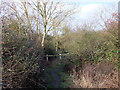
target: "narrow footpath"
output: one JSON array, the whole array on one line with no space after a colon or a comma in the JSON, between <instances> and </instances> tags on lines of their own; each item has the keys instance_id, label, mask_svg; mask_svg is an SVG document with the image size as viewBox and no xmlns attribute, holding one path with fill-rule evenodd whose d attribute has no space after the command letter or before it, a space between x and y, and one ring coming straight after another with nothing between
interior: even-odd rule
<instances>
[{"instance_id":1,"label":"narrow footpath","mask_svg":"<svg viewBox=\"0 0 120 90\"><path fill-rule=\"evenodd\" d=\"M47 88L69 88L71 86L71 82L69 74L64 71L64 67L66 64L65 60L58 60L60 59L52 61L48 67L44 70L44 75L46 80Z\"/></svg>"}]
</instances>

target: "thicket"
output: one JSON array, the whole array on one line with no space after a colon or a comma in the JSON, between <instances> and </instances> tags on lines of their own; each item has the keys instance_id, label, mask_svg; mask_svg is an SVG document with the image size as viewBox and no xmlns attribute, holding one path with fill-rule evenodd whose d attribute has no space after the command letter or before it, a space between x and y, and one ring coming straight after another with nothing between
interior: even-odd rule
<instances>
[{"instance_id":1,"label":"thicket","mask_svg":"<svg viewBox=\"0 0 120 90\"><path fill-rule=\"evenodd\" d=\"M78 72L79 72L83 65L86 63L98 64L104 62L111 62L117 66L118 67L120 67L120 64L118 60L119 48L120 46L118 38L118 30L116 21L112 20L108 22L106 21L107 25L106 29L105 29L98 31L91 30L85 29L83 31L82 27L76 28L75 32L74 29L73 31L70 27L64 26L66 27L61 27L61 31L60 29L61 34L57 35L47 35L46 33L44 44L42 48L41 43L43 36L42 31L39 27L39 34L38 32L33 29L35 29L34 27L30 28L29 25L25 25L20 19L24 19L20 17L19 16L19 20L16 19L14 15L12 16L14 17L8 17L8 20L5 16L3 19L2 38L2 48L3 74L3 87L6 88L11 88L16 87L14 88L27 87L40 87L45 88L45 82L43 76L43 70L47 65L47 60L45 59L45 55L54 55L63 54L67 53L69 55L61 59L65 61L65 65L63 61L61 64L63 64L66 71L71 71L74 69ZM37 25L39 26L38 22ZM32 30L33 32L30 31ZM72 73L74 72L69 72Z\"/></svg>"},{"instance_id":2,"label":"thicket","mask_svg":"<svg viewBox=\"0 0 120 90\"><path fill-rule=\"evenodd\" d=\"M74 30L73 30L66 26L64 27L63 28L64 33L61 36L59 40L61 44L62 42L61 48L67 52L71 55L73 55L72 61L75 62L74 61L81 64L82 62L85 63L85 62L98 63L103 61L107 61L112 62L118 67L119 67L119 49L119 34L118 36L119 31L117 19L118 18L116 14L112 14L112 19L109 19L105 21L106 27L102 30L99 31L89 30L87 28L82 29L82 27L77 28ZM74 54L75 56L76 58L74 58ZM77 57L76 56L77 54Z\"/></svg>"},{"instance_id":3,"label":"thicket","mask_svg":"<svg viewBox=\"0 0 120 90\"><path fill-rule=\"evenodd\" d=\"M43 87L45 86L40 83L45 83L44 80L41 76L43 75L42 70L46 65L45 55L56 55L60 53L69 53L68 56L63 59L67 62L64 67L69 71L71 71L74 67L78 72L81 68L84 63L88 62L95 63L99 63L105 61L113 62L117 66L119 67L118 59L118 55L119 51L118 52L119 45L117 32L118 32L116 27L113 31L113 29L102 30L100 31L86 30L82 30L79 28L76 29L76 31L72 31L71 29L66 27L62 29L64 30L62 31L67 31L60 35L58 39L56 40L54 36L48 35L47 36L45 41L45 45L44 49L40 44L41 40L40 40L42 37L36 33L22 32L28 29L27 27L23 26L23 28L19 29L18 28L19 24L15 21L14 21L9 24L5 24L2 31L2 42L3 52L2 56L3 60L3 83L4 87L29 87L30 83L40 86L38 87ZM28 86L27 86L26 82L29 82ZM37 78L39 77L41 77L38 81ZM5 22L9 22L9 19L8 21ZM56 45L57 42L57 46ZM56 50L57 47L57 51Z\"/></svg>"},{"instance_id":4,"label":"thicket","mask_svg":"<svg viewBox=\"0 0 120 90\"><path fill-rule=\"evenodd\" d=\"M21 88L21 87L25 88L32 87L40 87L44 88L44 85L41 84L44 83L41 73L42 73L42 69L44 68L45 60L43 63L43 59L44 53L42 52L44 52L42 47L40 47L40 43L38 41L38 35L34 33L35 34L20 32L21 31L25 31L21 29L26 29L28 28L24 28L18 29L18 25L16 21L15 21L10 24L5 24L4 25L2 31L2 53L3 71L3 88ZM7 22L9 23L9 21Z\"/></svg>"}]
</instances>

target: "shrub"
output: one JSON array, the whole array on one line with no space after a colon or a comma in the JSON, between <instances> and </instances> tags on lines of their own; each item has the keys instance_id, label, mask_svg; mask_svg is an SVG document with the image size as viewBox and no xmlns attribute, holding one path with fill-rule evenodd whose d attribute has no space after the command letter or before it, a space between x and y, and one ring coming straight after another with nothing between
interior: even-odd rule
<instances>
[{"instance_id":1,"label":"shrub","mask_svg":"<svg viewBox=\"0 0 120 90\"><path fill-rule=\"evenodd\" d=\"M29 87L33 87L34 86L27 83L32 82L32 84L36 85L36 83L35 79L32 75L34 75L36 73L40 73L40 70L42 70L42 63L41 63L43 59L42 57L43 53L43 50L37 42L36 44L36 37L38 36L31 35L32 38L30 38L24 34L20 34L16 31L15 30L11 30L9 26L9 28L4 28L2 34L2 40L3 52L2 56L3 60L3 88L12 88ZM28 77L32 76L31 78ZM40 81L39 85L41 83ZM40 88L42 86L41 84ZM26 85L28 84L28 86Z\"/></svg>"}]
</instances>

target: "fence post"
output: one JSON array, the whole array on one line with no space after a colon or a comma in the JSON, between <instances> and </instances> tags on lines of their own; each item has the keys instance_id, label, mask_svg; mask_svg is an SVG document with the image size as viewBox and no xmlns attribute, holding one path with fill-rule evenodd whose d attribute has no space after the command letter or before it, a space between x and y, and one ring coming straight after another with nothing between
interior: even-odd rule
<instances>
[{"instance_id":1,"label":"fence post","mask_svg":"<svg viewBox=\"0 0 120 90\"><path fill-rule=\"evenodd\" d=\"M48 55L46 55L46 58L48 62Z\"/></svg>"},{"instance_id":2,"label":"fence post","mask_svg":"<svg viewBox=\"0 0 120 90\"><path fill-rule=\"evenodd\" d=\"M59 54L60 56L60 61L61 59L61 54Z\"/></svg>"}]
</instances>

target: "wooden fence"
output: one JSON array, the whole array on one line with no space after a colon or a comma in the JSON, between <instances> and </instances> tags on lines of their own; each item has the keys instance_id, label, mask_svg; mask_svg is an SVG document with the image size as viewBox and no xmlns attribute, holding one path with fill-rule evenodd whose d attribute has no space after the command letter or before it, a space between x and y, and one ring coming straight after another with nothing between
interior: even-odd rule
<instances>
[{"instance_id":1,"label":"wooden fence","mask_svg":"<svg viewBox=\"0 0 120 90\"><path fill-rule=\"evenodd\" d=\"M68 53L69 54L64 54L52 55L45 55L45 57L48 62L49 58L50 57L57 57L61 60L63 56L68 56L70 54Z\"/></svg>"}]
</instances>

